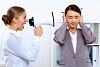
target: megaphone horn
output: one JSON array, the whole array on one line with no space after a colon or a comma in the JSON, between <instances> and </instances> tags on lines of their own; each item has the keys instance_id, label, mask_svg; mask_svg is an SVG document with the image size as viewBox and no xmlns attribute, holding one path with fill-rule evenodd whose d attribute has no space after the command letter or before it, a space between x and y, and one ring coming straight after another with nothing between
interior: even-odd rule
<instances>
[{"instance_id":1,"label":"megaphone horn","mask_svg":"<svg viewBox=\"0 0 100 67\"><path fill-rule=\"evenodd\" d=\"M48 17L43 18L43 17L41 18L37 17L36 19L36 16L34 20L34 17L30 18L29 21L29 25L34 27L36 25L50 25L54 27L55 25L54 19L54 15L52 11L52 16L49 17L51 18ZM50 18L48 19L46 18Z\"/></svg>"}]
</instances>

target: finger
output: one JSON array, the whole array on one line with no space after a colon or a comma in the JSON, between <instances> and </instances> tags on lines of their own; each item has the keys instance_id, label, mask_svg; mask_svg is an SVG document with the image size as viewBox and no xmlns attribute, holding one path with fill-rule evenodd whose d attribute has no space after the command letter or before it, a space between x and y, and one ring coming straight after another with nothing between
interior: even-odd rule
<instances>
[{"instance_id":1,"label":"finger","mask_svg":"<svg viewBox=\"0 0 100 67\"><path fill-rule=\"evenodd\" d=\"M83 15L81 15L80 23L81 22L83 22Z\"/></svg>"},{"instance_id":2,"label":"finger","mask_svg":"<svg viewBox=\"0 0 100 67\"><path fill-rule=\"evenodd\" d=\"M38 27L41 27L41 25L38 25Z\"/></svg>"},{"instance_id":3,"label":"finger","mask_svg":"<svg viewBox=\"0 0 100 67\"><path fill-rule=\"evenodd\" d=\"M66 22L65 12L63 12L63 22Z\"/></svg>"},{"instance_id":4,"label":"finger","mask_svg":"<svg viewBox=\"0 0 100 67\"><path fill-rule=\"evenodd\" d=\"M36 26L33 27L36 28Z\"/></svg>"},{"instance_id":5,"label":"finger","mask_svg":"<svg viewBox=\"0 0 100 67\"><path fill-rule=\"evenodd\" d=\"M39 25L38 28L42 29L41 25Z\"/></svg>"}]
</instances>

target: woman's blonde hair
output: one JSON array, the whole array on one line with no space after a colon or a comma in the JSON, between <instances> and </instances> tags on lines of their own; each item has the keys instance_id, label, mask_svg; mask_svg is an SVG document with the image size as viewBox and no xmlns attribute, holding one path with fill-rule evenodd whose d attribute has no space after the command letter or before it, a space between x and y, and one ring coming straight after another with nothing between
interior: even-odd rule
<instances>
[{"instance_id":1,"label":"woman's blonde hair","mask_svg":"<svg viewBox=\"0 0 100 67\"><path fill-rule=\"evenodd\" d=\"M12 6L14 7L9 8L7 12L7 14L2 16L2 19L5 25L10 25L11 24L14 17L18 18L18 17L26 10L21 7L17 6Z\"/></svg>"}]
</instances>

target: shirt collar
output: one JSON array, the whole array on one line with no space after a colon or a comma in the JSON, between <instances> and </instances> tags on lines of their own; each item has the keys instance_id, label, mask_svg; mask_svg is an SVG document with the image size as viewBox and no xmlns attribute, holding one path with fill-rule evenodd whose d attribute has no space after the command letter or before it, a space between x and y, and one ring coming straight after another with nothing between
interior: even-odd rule
<instances>
[{"instance_id":1,"label":"shirt collar","mask_svg":"<svg viewBox=\"0 0 100 67\"><path fill-rule=\"evenodd\" d=\"M72 38L73 37L77 37L77 32L76 30L75 34L72 34L69 30L69 32Z\"/></svg>"},{"instance_id":2,"label":"shirt collar","mask_svg":"<svg viewBox=\"0 0 100 67\"><path fill-rule=\"evenodd\" d=\"M8 33L9 32L13 34L19 38L20 38L19 33L17 31L10 29L8 29Z\"/></svg>"}]
</instances>

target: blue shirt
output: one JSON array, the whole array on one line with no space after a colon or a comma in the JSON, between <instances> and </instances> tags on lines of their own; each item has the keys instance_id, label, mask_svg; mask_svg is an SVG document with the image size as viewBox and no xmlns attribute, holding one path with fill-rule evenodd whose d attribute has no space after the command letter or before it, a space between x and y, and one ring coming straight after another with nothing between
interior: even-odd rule
<instances>
[{"instance_id":1,"label":"blue shirt","mask_svg":"<svg viewBox=\"0 0 100 67\"><path fill-rule=\"evenodd\" d=\"M23 43L19 35L16 31L9 29L5 37L4 38L3 43L5 46L3 50L5 56L6 66L7 67L28 67L29 65L29 60L31 62L35 61L37 54L39 50L39 37L35 36L35 40L34 40L32 45L30 49L26 49L26 48Z\"/></svg>"}]
</instances>

